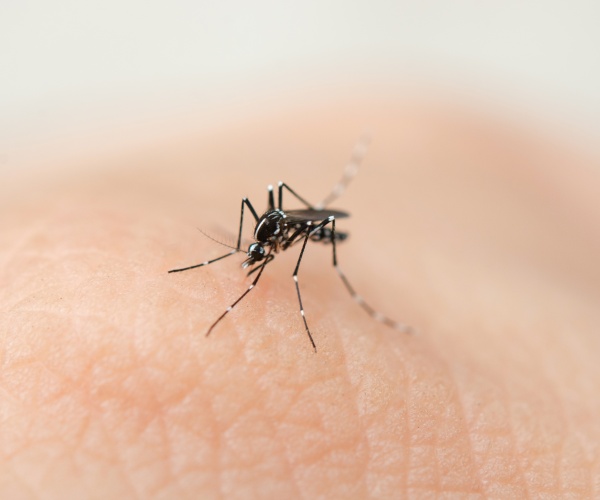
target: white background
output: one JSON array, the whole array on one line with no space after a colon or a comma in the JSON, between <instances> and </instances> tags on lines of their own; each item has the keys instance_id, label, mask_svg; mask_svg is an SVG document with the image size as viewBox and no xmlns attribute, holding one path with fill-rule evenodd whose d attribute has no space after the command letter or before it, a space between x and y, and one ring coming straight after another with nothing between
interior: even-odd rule
<instances>
[{"instance_id":1,"label":"white background","mask_svg":"<svg viewBox=\"0 0 600 500\"><path fill-rule=\"evenodd\" d=\"M374 1L174 1L165 2L130 0L76 1L0 0L0 166L10 164L33 143L43 144L87 128L140 123L185 110L216 110L234 102L239 107L256 97L292 90L361 83L424 81L442 87L457 88L534 108L578 133L597 139L600 135L600 1L484 1L480 0Z\"/></svg>"}]
</instances>

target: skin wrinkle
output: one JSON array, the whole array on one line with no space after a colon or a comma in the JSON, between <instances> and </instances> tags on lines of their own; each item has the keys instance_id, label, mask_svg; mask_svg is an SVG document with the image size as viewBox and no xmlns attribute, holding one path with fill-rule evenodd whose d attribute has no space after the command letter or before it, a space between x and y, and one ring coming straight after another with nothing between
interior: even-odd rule
<instances>
[{"instance_id":1,"label":"skin wrinkle","mask_svg":"<svg viewBox=\"0 0 600 500\"><path fill-rule=\"evenodd\" d=\"M188 421L193 423L191 427L190 432L197 440L205 437L205 441L215 443L215 440L219 440L222 434L216 429L218 421L209 400L201 406L204 410L201 416L202 422L201 426L195 423L200 419L195 415L189 415L193 418L188 418ZM197 469L201 470L201 466L210 473L212 490L218 492L221 488L221 484L219 480L217 456L221 446L213 444L213 447L208 446L202 447L202 452L208 455L208 459L203 462L199 463L198 452L194 453L194 459L193 463L194 469L190 469L190 473ZM207 399L206 393L202 393L198 390L192 390L188 401L192 401L193 396L196 395L201 398ZM199 370L198 377L200 379L197 384L201 387L209 385L204 383L205 373L201 370ZM178 421L178 425L188 427L190 424L186 420L184 414L182 419ZM211 413L207 418L205 415L207 411ZM191 441L187 439L185 441L186 445ZM185 455L181 458L185 461ZM220 495L223 496L222 490ZM198 425L198 429L194 428ZM186 408L185 411L189 413Z\"/></svg>"},{"instance_id":2,"label":"skin wrinkle","mask_svg":"<svg viewBox=\"0 0 600 500\"><path fill-rule=\"evenodd\" d=\"M128 381L140 377L136 371L140 369L139 357L136 355L135 350L127 347L128 357L128 364L124 366L121 362L118 366L119 370L125 374L124 381L126 387ZM123 464L120 468L128 469L127 462L123 456L119 453L113 452L113 461ZM92 401L96 400L98 396L108 396L110 393L100 386L102 390L92 391L93 397ZM101 415L105 415L106 401L102 401L100 405L97 409ZM93 374L90 377L92 387L98 388L98 385ZM122 445L118 444L120 442L116 434L116 444L114 450L123 449ZM106 424L103 418L100 418L100 422L105 423L105 429L111 428L112 424ZM113 324L111 330L118 330L117 325ZM94 372L98 373L98 364L97 362ZM114 363L109 359L108 364L112 364L114 370ZM104 434L108 438L109 434L107 430ZM81 326L82 330L85 326L85 321ZM105 384L102 385L107 388L110 387ZM112 377L115 381L118 377ZM140 495L139 489L136 494ZM134 356L133 361L130 355ZM108 442L112 441L109 437ZM130 345L132 344L128 341Z\"/></svg>"},{"instance_id":3,"label":"skin wrinkle","mask_svg":"<svg viewBox=\"0 0 600 500\"><path fill-rule=\"evenodd\" d=\"M293 384L294 389L292 395L292 399L286 402L284 413L275 416L275 421L280 423L276 427L276 435L280 441L288 445L282 448L285 462L290 469L294 479L293 484L299 495L301 495L302 490L306 488L305 484L301 479L299 475L294 473L294 469L298 464L297 453L291 453L294 448L293 443L288 443L289 439L286 439L286 430L291 424L298 426L298 422L293 422L293 413L307 396L312 386L308 385L305 389L301 387L296 383ZM289 385L287 380L285 385Z\"/></svg>"},{"instance_id":4,"label":"skin wrinkle","mask_svg":"<svg viewBox=\"0 0 600 500\"><path fill-rule=\"evenodd\" d=\"M359 426L364 436L359 439L364 443L366 448L365 455L365 461L368 465L370 461L370 454L371 452L367 436L365 432L365 424L360 419L360 413L358 403L359 384L354 384L355 386L352 391L352 399L354 402L354 407L357 420L359 420ZM346 346L344 345L342 340L337 344L340 345L341 360L341 364L344 369L345 377L348 381L348 384L352 387L352 378L350 375L350 364L346 354ZM366 485L367 481L366 475L369 468L365 467L365 471L361 475L361 479L362 486L360 494L361 497L365 497L367 493Z\"/></svg>"},{"instance_id":5,"label":"skin wrinkle","mask_svg":"<svg viewBox=\"0 0 600 500\"><path fill-rule=\"evenodd\" d=\"M354 393L364 395L357 407L363 423L361 427L365 434L370 454L367 460L366 470L367 484L374 481L367 478L382 476L377 471L376 461L381 455L381 451L374 451L375 448L380 449L381 436L377 436L377 443L373 442L376 436L372 434L377 425L376 418L379 413L385 421L393 409L385 406L390 403L388 398L367 397L370 388L378 389L378 383L369 383L365 388L365 380L376 378L377 382L382 383L383 374L376 377L369 375L369 371L365 365L368 361L369 354L373 352L374 346L368 346L364 341L364 337L359 339L351 339L345 336L341 336L345 341L343 351L347 359L356 359L352 363L348 365L347 372L350 378L357 387ZM378 497L391 495L401 490L406 491L406 481L394 490L377 491L375 484L367 490ZM383 373L386 363L380 368ZM386 385L390 383L391 379L387 378ZM390 432L386 431L388 439ZM360 344L360 349L355 347Z\"/></svg>"},{"instance_id":6,"label":"skin wrinkle","mask_svg":"<svg viewBox=\"0 0 600 500\"><path fill-rule=\"evenodd\" d=\"M47 462L46 467L40 470L41 473L38 477L38 481L42 483L49 483L55 476L56 472L60 473L62 467L63 470L66 465L69 469L73 468L73 462L71 453L72 449L69 449L69 444L63 441L57 443L57 440L50 438L42 438L38 435L37 442L37 449L38 453L57 444L60 446L60 450L52 454L52 459ZM12 460L14 464L23 458L27 461L27 452L25 452L23 457L14 456ZM38 497L44 489L42 488L38 490ZM61 464L60 460L65 460L68 464ZM28 449L29 453L31 453L31 449Z\"/></svg>"},{"instance_id":7,"label":"skin wrinkle","mask_svg":"<svg viewBox=\"0 0 600 500\"><path fill-rule=\"evenodd\" d=\"M411 385L411 404L406 408L412 420L411 431L408 447L411 453L411 459L408 465L407 491L409 495L437 491L440 485L439 474L439 468L433 448L435 431L435 415L438 410L431 407L431 402L428 397L429 384L424 387L424 381L421 376L427 369L434 368L431 377L431 387L437 384L436 368L430 360L416 358L408 361L412 378ZM416 360L425 361L424 365L416 364Z\"/></svg>"},{"instance_id":8,"label":"skin wrinkle","mask_svg":"<svg viewBox=\"0 0 600 500\"><path fill-rule=\"evenodd\" d=\"M166 465L165 478L157 483L154 488L149 487L146 496L150 495L151 496L156 497L158 492L168 488L177 491L180 497L182 493L178 479L178 475L174 473L173 468L172 459L173 455L171 447L169 446L170 440L166 428L165 419L160 417L156 417L159 422L161 441L162 446L165 450L163 457L159 457L150 463L156 463L160 467L162 461Z\"/></svg>"},{"instance_id":9,"label":"skin wrinkle","mask_svg":"<svg viewBox=\"0 0 600 500\"><path fill-rule=\"evenodd\" d=\"M459 394L459 390L457 388L456 382L453 382L451 386L449 386L448 397L451 399L447 400L451 403L454 402L450 407L456 408L458 404L459 409L464 407L463 403L457 399L457 395ZM465 441L465 450L466 456L470 456L473 457L472 450L469 439L470 439L470 435L467 433L465 433L466 437L464 443ZM446 367L442 370L448 373L448 380L453 380L454 378L449 370L448 363L442 362L442 366ZM457 425L459 421L463 422L463 425L466 425L466 420L463 418L461 421L460 415L465 411L459 411L453 410L451 411L457 415ZM477 479L477 474L472 480L475 484L479 484L481 489L481 483L480 479ZM473 470L474 463L470 466L466 466L468 470ZM459 432L455 435L463 435L463 432ZM439 433L436 433L437 438L439 441ZM451 442L449 443L455 442L455 437ZM442 423L444 420L442 418ZM436 430L438 427L436 425Z\"/></svg>"},{"instance_id":10,"label":"skin wrinkle","mask_svg":"<svg viewBox=\"0 0 600 500\"><path fill-rule=\"evenodd\" d=\"M340 362L343 368L344 378L347 380L350 387L347 399L354 401L354 405L353 406L358 426L361 430L364 437L358 439L365 445L366 449L364 452L366 462L369 463L371 450L365 429L365 424L360 419L360 413L358 405L358 395L360 391L360 384L354 383L354 388L352 382L351 383L352 378L350 375L350 364L346 354L346 345L343 345L343 341L341 340L337 343L340 348ZM367 474L368 468L365 468L364 472L359 473L361 485L360 492L360 497L365 497L368 491L366 486L367 480ZM353 494L359 494L358 491L354 491Z\"/></svg>"},{"instance_id":11,"label":"skin wrinkle","mask_svg":"<svg viewBox=\"0 0 600 500\"><path fill-rule=\"evenodd\" d=\"M119 441L115 433L111 431L112 425L106 421L105 416L106 406L106 401L98 401L99 392L97 387L93 384L94 376L95 366L90 363L89 370L89 378L84 377L80 380L87 380L91 387L89 393L92 397L87 402L90 409L90 413L95 419L95 426L90 428L88 433L101 434L93 440L91 446L97 447L101 441L104 452L102 458L105 463L108 463L111 470L116 470L118 475L122 480L129 495L133 497L139 497L139 492L137 487L133 483L132 478L128 473L126 465L121 454ZM81 390L85 394L89 391ZM97 426L97 431L93 428Z\"/></svg>"},{"instance_id":12,"label":"skin wrinkle","mask_svg":"<svg viewBox=\"0 0 600 500\"><path fill-rule=\"evenodd\" d=\"M301 427L294 415L298 407L303 404L311 390L306 391L299 391L298 396L288 412L286 417L278 426L278 430L277 435L283 438L283 443L289 443L285 449L286 462L290 464L295 486L302 496L313 496L319 493L312 486L312 481L307 481L305 475L306 471L317 467L321 470L322 468L317 465L319 461L324 459L325 455L325 450L314 449L314 442L312 445L313 451L300 454L298 453L300 444L296 438L290 439L296 431L300 430L308 436L322 436L321 440L326 438L323 427L322 414L322 410L318 411L318 418L310 425Z\"/></svg>"},{"instance_id":13,"label":"skin wrinkle","mask_svg":"<svg viewBox=\"0 0 600 500\"><path fill-rule=\"evenodd\" d=\"M231 434L234 427L255 405L254 399L248 396L253 392L247 389L244 395L234 406L224 407L218 407L214 404L225 400L233 402L237 399L231 396L242 388L228 388L225 394L212 398L211 410L217 425L217 432L218 442L216 449L218 456L216 461L219 465L219 485L221 497L230 497L234 492L227 485L233 483L229 479L238 466L235 462L235 451L230 448L235 448L235 442L232 442ZM236 361L244 356L241 336L235 335L228 342L236 342L236 350L223 366L228 367L227 372L234 370L238 371L243 364ZM218 388L212 392L218 394Z\"/></svg>"},{"instance_id":14,"label":"skin wrinkle","mask_svg":"<svg viewBox=\"0 0 600 500\"><path fill-rule=\"evenodd\" d=\"M566 492L563 484L562 475L561 459L564 455L564 447L566 440L566 433L571 431L569 424L566 419L563 411L557 401L559 401L556 390L552 390L552 384L548 383L549 392L555 405L556 411L561 421L559 426L560 430L560 437L561 437L558 448L555 453L556 454L554 476L557 482L556 489L560 492ZM549 381L549 377L545 373L545 378Z\"/></svg>"},{"instance_id":15,"label":"skin wrinkle","mask_svg":"<svg viewBox=\"0 0 600 500\"><path fill-rule=\"evenodd\" d=\"M474 456L483 456L478 459L480 470L484 471L487 488L487 493L502 496L524 496L523 492L514 490L517 486L512 482L507 484L504 479L507 475L506 471L509 467L509 463L496 471L494 475L490 475L490 468L485 464L492 462L497 464L497 456L506 456L506 439L493 439L499 436L508 435L513 443L511 449L514 449L514 437L510 431L506 429L507 425L507 411L503 413L495 409L504 399L497 394L502 392L496 384L491 387L487 384L482 390L478 390L476 394L465 390L465 399L469 399L468 407L475 407L476 411L470 417L471 435L474 442L480 442L481 438L475 440L475 436L489 436L490 443L480 444L478 453ZM518 456L511 454L513 464L518 468ZM511 487L509 491L501 489L504 485ZM514 474L509 474L509 479L513 480ZM492 422L486 423L491 418ZM490 411L490 404L493 405ZM491 480L495 482L490 484ZM524 478L521 473L523 482Z\"/></svg>"},{"instance_id":16,"label":"skin wrinkle","mask_svg":"<svg viewBox=\"0 0 600 500\"><path fill-rule=\"evenodd\" d=\"M265 388L266 377L270 377L269 369L269 365L265 363L264 365L258 365L256 372L258 392L261 396L260 399L263 403L262 408L263 413L266 418L264 419L270 431L268 435L276 436L279 430L278 426L273 419L272 411L269 411L267 398L268 398ZM280 441L276 440L277 445L276 448L279 454L282 458L277 461L279 466L282 463L290 477L293 477L293 468L288 457L284 446L279 445ZM278 496L284 495L288 496L292 494L298 498L300 495L300 489L298 484L293 480L291 486L291 491L287 487L285 492L279 492ZM244 352L246 362L250 362L255 357L249 353L249 349L245 349ZM281 416L278 416L281 421Z\"/></svg>"},{"instance_id":17,"label":"skin wrinkle","mask_svg":"<svg viewBox=\"0 0 600 500\"><path fill-rule=\"evenodd\" d=\"M575 482L570 480L567 464L567 449L569 441L569 432L573 435L570 441L576 441L578 445L582 437L577 435L576 428L576 424L571 426L570 421L577 421L577 418L568 418L567 411L570 410L569 406L564 407L560 403L559 391L565 394L565 388L560 385L561 380L556 380L556 376L551 371L551 366L547 365L542 367L544 375L548 382L549 390L558 413L561 417L561 423L560 428L563 432L560 447L557 453L558 457L556 464L555 476L557 479L559 491L572 491L577 492L582 495L585 493ZM570 356L571 351L560 353L572 360L577 359ZM591 488L591 477L589 477L587 489ZM556 389L552 390L553 385Z\"/></svg>"},{"instance_id":18,"label":"skin wrinkle","mask_svg":"<svg viewBox=\"0 0 600 500\"><path fill-rule=\"evenodd\" d=\"M43 412L40 414L39 412L35 412L31 414L36 414L38 415L43 416L45 412Z\"/></svg>"},{"instance_id":19,"label":"skin wrinkle","mask_svg":"<svg viewBox=\"0 0 600 500\"><path fill-rule=\"evenodd\" d=\"M551 409L545 411L546 414L554 415L555 410L559 410L559 408ZM552 384L548 382L547 378L546 376L543 385L545 386L552 387ZM531 354L531 359L534 360L536 359L535 354L535 347ZM514 395L507 395L505 399L514 399ZM531 446L529 444L525 444L524 447L526 449L531 449ZM556 429L563 429L564 426L558 425ZM544 373L544 370L538 369L537 372L540 373ZM549 398L552 400L556 400L556 396ZM533 390L539 391L539 389L537 388ZM551 451L554 452L554 450ZM523 398L526 399L528 398Z\"/></svg>"},{"instance_id":20,"label":"skin wrinkle","mask_svg":"<svg viewBox=\"0 0 600 500\"><path fill-rule=\"evenodd\" d=\"M354 404L345 404L343 413L338 423L334 422L330 422L324 426L325 433L330 434L332 429L336 430L338 434L343 430L343 437L338 438L337 442L328 450L324 450L328 470L335 468L339 469L347 481L346 490L350 490L351 494L361 496L365 494L364 486L364 472L361 471L361 465L365 462L364 439L360 435L356 436L356 431L362 428L360 421L356 422L356 415L353 411ZM326 422L332 419L328 415L328 408L321 411L323 418ZM352 400L351 394L352 390L350 388L344 401Z\"/></svg>"},{"instance_id":21,"label":"skin wrinkle","mask_svg":"<svg viewBox=\"0 0 600 500\"><path fill-rule=\"evenodd\" d=\"M507 414L508 418L507 421L511 436L513 436L513 451L516 464L520 473L524 489L524 496L527 498L531 498L531 493L527 478L526 470L521 459L521 451L519 448L519 444L515 430L514 419L514 413L510 402L507 406ZM509 393L505 386L502 387L505 396L504 400L510 401Z\"/></svg>"},{"instance_id":22,"label":"skin wrinkle","mask_svg":"<svg viewBox=\"0 0 600 500\"><path fill-rule=\"evenodd\" d=\"M242 446L238 443L253 444L256 440L256 427L260 425L254 424L255 417L251 404L244 408L240 408L238 414L233 417L232 420L224 434L226 446L224 447L226 459L222 462L224 471L223 476L225 484L230 484L234 481L228 479L229 477L237 479L238 490L246 489L248 487L247 482L247 477L258 463L263 463L256 454L262 453L261 447L247 446ZM236 491L227 489L226 496L235 495Z\"/></svg>"},{"instance_id":23,"label":"skin wrinkle","mask_svg":"<svg viewBox=\"0 0 600 500\"><path fill-rule=\"evenodd\" d=\"M386 441L390 437L386 427L382 426L375 421L371 425L371 433L374 427L377 428L378 434L377 436L379 448L383 450L383 454L386 476L389 476L388 483L390 483L382 493L386 495L391 495L395 491L407 491L407 479L408 469L410 462L410 451L408 444L409 429L405 427L403 430L396 430L401 425L396 415L388 410L384 412L386 424L390 419L393 423L394 437L400 433L400 442L405 442L406 446L398 458L399 453L395 446ZM407 403L400 406L401 415L406 419L408 414L407 407ZM377 496L378 483L377 479L373 479L371 486L371 490ZM370 469L375 469L376 464L369 464ZM386 462L388 461L392 462L388 465Z\"/></svg>"},{"instance_id":24,"label":"skin wrinkle","mask_svg":"<svg viewBox=\"0 0 600 500\"><path fill-rule=\"evenodd\" d=\"M129 456L130 453L134 452L136 448L135 443L128 443L120 440L122 444L117 445L119 448L128 451L120 453L119 462L123 468L132 486L135 490L136 496L140 498L145 497L164 481L154 476L152 464L156 464L160 476L165 476L165 481L169 475L163 471L169 466L159 459L159 457L149 456L141 459L137 457L134 462ZM148 428L154 430L155 426L149 423ZM147 433L141 432L139 438L143 438ZM157 438L153 437L151 441L155 442ZM152 471L147 474L146 471Z\"/></svg>"},{"instance_id":25,"label":"skin wrinkle","mask_svg":"<svg viewBox=\"0 0 600 500\"><path fill-rule=\"evenodd\" d=\"M182 442L187 446L183 449L187 452L192 436L195 440L213 441L221 434L215 430L215 425L216 419L213 414L207 418L204 414L202 420L202 425L194 424L196 428L186 429L186 434L179 436L175 434L173 447ZM216 455L217 451L209 446L202 447L202 458L198 456L199 452L194 454L194 459L188 466L188 461L184 452L180 449L181 456L177 458L181 464L178 469L180 474L186 472L190 474L201 471L204 469L217 468L217 464ZM182 414L182 419L177 420L179 430L182 426L187 427L185 420L185 414ZM217 474L213 473L209 476L213 479L215 491L218 487ZM209 411L212 409L208 403L202 406ZM193 393L198 393L198 397L205 398L205 396L194 390ZM198 418L188 419L196 422Z\"/></svg>"},{"instance_id":26,"label":"skin wrinkle","mask_svg":"<svg viewBox=\"0 0 600 500\"><path fill-rule=\"evenodd\" d=\"M151 486L146 486L147 492L138 491L138 496L145 496L152 493L161 486L161 482L166 483L170 481L176 484L175 476L172 471L170 457L172 457L168 450L168 441L165 436L164 416L165 412L164 406L160 404L152 388L152 384L148 384L147 368L144 362L140 361L140 356L137 349L132 349L133 353L134 364L132 376L125 381L127 386L128 380L135 379L135 386L140 388L142 392L151 395L147 404L151 406L151 411L145 422L141 422L138 431L137 439L147 434L149 429L154 429L155 423L158 428L158 432L152 432L152 435L157 434L158 439L155 438L153 447L156 451L158 447L157 457L148 457L144 460L138 460L132 470L131 474L134 478L138 470L144 470L146 467L155 463L159 465L159 474L165 476L163 480L155 478L156 472L152 476L158 483L154 488ZM162 463L165 467L160 467Z\"/></svg>"},{"instance_id":27,"label":"skin wrinkle","mask_svg":"<svg viewBox=\"0 0 600 500\"><path fill-rule=\"evenodd\" d=\"M448 363L445 363L446 372L448 373L452 381L452 385L457 389L453 393L455 396L457 402L457 406L459 410L459 415L465 429L466 430L467 419L463 401L460 395L460 391L458 390L458 386L455 375L452 371ZM468 468L474 471L476 480L478 484L478 492L482 494L486 493L481 476L477 468L472 466ZM465 432L470 458L470 462L473 463L475 459L474 455L474 450L472 442L472 435L469 431Z\"/></svg>"},{"instance_id":28,"label":"skin wrinkle","mask_svg":"<svg viewBox=\"0 0 600 500\"><path fill-rule=\"evenodd\" d=\"M266 363L260 367L264 370L258 377L258 385L262 394L265 398L264 410L272 426L274 438L276 442L281 443L280 449L282 457L281 461L285 464L286 469L293 480L291 481L295 497L299 497L301 489L299 484L294 475L294 468L287 444L284 427L290 413L296 405L303 394L304 388L300 387L295 383L290 383L290 380L269 371L269 365ZM270 401L269 393L273 393L272 386L277 386L280 390L276 393L280 396L277 401ZM286 387L282 387L284 382Z\"/></svg>"},{"instance_id":29,"label":"skin wrinkle","mask_svg":"<svg viewBox=\"0 0 600 500\"><path fill-rule=\"evenodd\" d=\"M509 429L506 434L512 443L510 447L510 456L514 457L512 463L519 467L524 487L526 486L526 478L523 470L520 466L520 458L517 445L514 426L511 426L507 401L511 400L507 389L503 388L504 384L501 379L497 380L489 377L483 379L478 377L478 385L483 385L479 390L476 384L470 391L468 382L463 383L460 390L470 401L468 407L477 408L479 415L475 413L470 418L473 438L479 433L483 436L490 436L491 441L481 449L484 457L492 458L500 452L500 457L505 457L508 450L506 439L494 440L494 436L504 429ZM480 377L479 372L483 367L476 366L473 373ZM517 486L518 482L511 478L511 487ZM510 495L524 496L524 492L515 492ZM502 480L502 475L497 474L497 480ZM499 405L503 405L499 408L495 408ZM489 478L485 481L489 483ZM514 477L510 474L509 478ZM474 389L475 393L471 394Z\"/></svg>"},{"instance_id":30,"label":"skin wrinkle","mask_svg":"<svg viewBox=\"0 0 600 500\"><path fill-rule=\"evenodd\" d=\"M311 456L305 455L301 457L299 455L298 441L290 442L286 448L286 455L288 460L292 465L294 469L293 473L294 483L299 489L302 497L318 494L314 491L308 494L306 481L303 475L304 468L314 466L315 461L320 457L313 452ZM290 404L283 418L280 417L279 434L284 436L289 434L291 429L303 429L307 433L311 430L312 426L306 419L307 414L301 415L300 419L294 418L295 411L304 404L304 400L309 397L309 393L313 385L309 383L304 390L299 391L297 396ZM302 463L307 464L301 467L297 466Z\"/></svg>"},{"instance_id":31,"label":"skin wrinkle","mask_svg":"<svg viewBox=\"0 0 600 500\"><path fill-rule=\"evenodd\" d=\"M161 433L164 444L165 452L165 459L169 461L169 467L170 477L174 483L174 486L180 497L184 489L181 485L181 478L184 476L175 464L177 455L172 443L178 442L169 429L166 421L171 415L176 407L177 409L186 398L185 395L180 395L176 400L171 399L161 405L162 412L159 418L161 425ZM167 482L163 485L161 485L161 489L166 489L171 487ZM173 427L173 433L179 428L179 424ZM151 495L156 496L154 490ZM169 411L170 407L174 410Z\"/></svg>"},{"instance_id":32,"label":"skin wrinkle","mask_svg":"<svg viewBox=\"0 0 600 500\"><path fill-rule=\"evenodd\" d=\"M301 425L302 427L310 429L306 426L317 425L320 435L327 430L327 426L330 425L323 421L323 414L329 410L320 404L316 406L317 411L314 415L319 417L314 424L307 420L306 414L302 415L300 419L294 418L294 414L298 405L303 405L305 400L312 398L312 394L325 384L331 384L329 380L324 380L320 377L307 384L307 389L294 400L298 403L292 403L285 419L282 419L282 431L285 431L286 426L285 422L293 422L295 426ZM327 452L321 446L316 448L309 456L305 453L302 457L298 455L299 446L303 446L297 442L293 448L288 447L288 454L294 448L296 458L292 458L292 462L298 464L300 457L302 462L307 462L313 467L321 461L327 456ZM328 349L322 345L321 352L323 355L327 355ZM334 402L325 397L327 407ZM320 361L308 358L309 363L319 362ZM306 481L302 481L297 477L296 481L306 485ZM309 497L318 493L314 491L311 493L306 492ZM343 389L343 394L347 394L347 390ZM322 466L319 466L319 470L324 470Z\"/></svg>"},{"instance_id":33,"label":"skin wrinkle","mask_svg":"<svg viewBox=\"0 0 600 500\"><path fill-rule=\"evenodd\" d=\"M203 407L209 409L211 416L210 421L214 427L212 453L210 462L208 464L211 470L214 469L213 482L213 491L217 491L220 497L224 499L225 493L224 488L224 484L222 480L222 465L223 461L221 457L221 452L223 448L223 439L224 435L219 426L219 421L217 418L217 413L214 408L213 399L211 398ZM200 376L204 378L203 382L207 384L207 390L210 386L206 383L207 375L206 371L200 371L201 375Z\"/></svg>"},{"instance_id":34,"label":"skin wrinkle","mask_svg":"<svg viewBox=\"0 0 600 500\"><path fill-rule=\"evenodd\" d=\"M406 383L405 412L406 418L406 428L404 436L403 444L406 451L406 465L403 471L404 487L406 492L408 493L409 487L409 479L411 459L411 453L412 449L410 445L410 439L412 428L410 417L411 414L409 410L411 401L412 387L410 375L405 377Z\"/></svg>"},{"instance_id":35,"label":"skin wrinkle","mask_svg":"<svg viewBox=\"0 0 600 500\"><path fill-rule=\"evenodd\" d=\"M552 403L558 400L542 365L538 370L540 382L544 389L537 398L539 402L535 401L538 406L543 406L542 414L544 417L535 423L536 431L527 447L529 449L528 460L520 459L526 463L522 467L530 488L540 489L540 485L531 482L534 477L541 478L540 473L532 473L539 464L551 460L553 464L553 471L547 470L548 481L554 483L551 491L555 490L562 491L559 486L559 478L557 469L559 462L559 453L560 443L564 441L564 433L569 428L565 425L564 416L558 405ZM537 434L539 428L545 429L549 428L553 432L547 432L548 437L543 440ZM519 449L519 442L515 447ZM532 445L535 447L532 454Z\"/></svg>"}]
</instances>

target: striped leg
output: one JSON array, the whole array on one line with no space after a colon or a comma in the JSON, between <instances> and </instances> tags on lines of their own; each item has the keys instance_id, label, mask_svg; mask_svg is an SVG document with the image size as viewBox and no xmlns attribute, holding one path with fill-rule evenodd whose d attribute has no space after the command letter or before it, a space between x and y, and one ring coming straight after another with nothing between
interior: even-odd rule
<instances>
[{"instance_id":1,"label":"striped leg","mask_svg":"<svg viewBox=\"0 0 600 500\"><path fill-rule=\"evenodd\" d=\"M314 207L319 210L324 208L340 196L341 196L350 182L356 175L367 151L368 146L370 142L370 137L366 132L357 142L354 147L349 161L345 167L343 175L339 182L335 185L329 195L325 199Z\"/></svg>"},{"instance_id":2,"label":"striped leg","mask_svg":"<svg viewBox=\"0 0 600 500\"><path fill-rule=\"evenodd\" d=\"M267 263L270 262L270 253L268 253L264 262L259 266L260 270L252 283L244 293L232 304L226 309L224 313L220 315L217 319L210 327L204 336L208 336L214 328L234 307L255 287L263 272L265 268Z\"/></svg>"},{"instance_id":3,"label":"striped leg","mask_svg":"<svg viewBox=\"0 0 600 500\"><path fill-rule=\"evenodd\" d=\"M395 321L375 310L368 304L364 300L354 289L350 284L345 275L339 267L337 261L335 230L335 220L332 220L332 230L331 239L333 246L333 264L337 272L351 296L372 318L390 327L408 334L408 333L412 333L412 328L409 326Z\"/></svg>"},{"instance_id":4,"label":"striped leg","mask_svg":"<svg viewBox=\"0 0 600 500\"><path fill-rule=\"evenodd\" d=\"M199 264L171 270L167 271L170 273L180 272L196 268L205 266L217 261L223 259L236 253L242 251L240 247L241 243L243 225L244 213L244 205L247 205L253 216L256 222L258 222L258 216L255 210L250 202L247 198L243 198L241 206L240 221L238 236L237 247L230 252L226 254L211 260L206 261Z\"/></svg>"},{"instance_id":5,"label":"striped leg","mask_svg":"<svg viewBox=\"0 0 600 500\"><path fill-rule=\"evenodd\" d=\"M326 220L313 227L312 221L307 222L307 227L305 236L296 267L293 274L293 278L294 280L300 307L300 311L305 327L307 334L316 354L317 350L316 345L310 331L307 323L303 306L301 296L298 280L298 273L300 264L308 241L312 233L330 222L332 219L331 217Z\"/></svg>"},{"instance_id":6,"label":"striped leg","mask_svg":"<svg viewBox=\"0 0 600 500\"><path fill-rule=\"evenodd\" d=\"M194 265L182 268L174 269L168 271L168 273L171 273L180 272L200 267L208 265L214 262L218 261L234 254L240 251L241 250L236 249L226 254L211 260L203 262L199 264Z\"/></svg>"},{"instance_id":7,"label":"striped leg","mask_svg":"<svg viewBox=\"0 0 600 500\"><path fill-rule=\"evenodd\" d=\"M334 221L334 217L330 216L325 220L314 226L312 222L309 220L306 224L307 228L298 260L297 264L294 271L293 278L294 280L300 307L300 311L305 327L307 334L315 352L317 352L317 349L306 319L301 297L298 279L298 274L301 261L307 244L312 234Z\"/></svg>"}]
</instances>

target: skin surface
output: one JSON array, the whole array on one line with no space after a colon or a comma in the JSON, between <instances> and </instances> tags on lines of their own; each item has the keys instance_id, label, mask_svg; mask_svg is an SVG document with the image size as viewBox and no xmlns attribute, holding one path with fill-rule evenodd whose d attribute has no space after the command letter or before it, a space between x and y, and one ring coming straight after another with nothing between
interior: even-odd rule
<instances>
[{"instance_id":1,"label":"skin surface","mask_svg":"<svg viewBox=\"0 0 600 500\"><path fill-rule=\"evenodd\" d=\"M599 168L593 161L510 123L451 108L384 100L275 113L238 126L188 134L127 153L78 159L79 170L59 173L58 162L34 183L4 182L0 237L0 498L597 498L600 494L600 265ZM205 268L169 275L168 269L199 263L229 251L196 231L197 226L224 241L235 241L241 197L248 196L258 211L267 207L267 185L282 180L316 204L339 179L356 137L368 125L375 139L356 179L334 206L353 215L338 224L351 235L338 249L339 263L356 289L375 309L416 328L418 334L406 336L373 321L349 296L331 265L331 246L308 245L299 275L305 310L319 352L315 355L305 334L292 278L299 248L278 255L253 291L205 338L204 331L248 286L241 253Z\"/></svg>"}]
</instances>

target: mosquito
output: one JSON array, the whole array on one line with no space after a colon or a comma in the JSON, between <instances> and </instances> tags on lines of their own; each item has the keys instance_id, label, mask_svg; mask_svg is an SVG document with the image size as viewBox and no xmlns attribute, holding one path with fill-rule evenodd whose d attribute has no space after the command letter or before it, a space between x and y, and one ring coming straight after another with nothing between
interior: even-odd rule
<instances>
[{"instance_id":1,"label":"mosquito","mask_svg":"<svg viewBox=\"0 0 600 500\"><path fill-rule=\"evenodd\" d=\"M205 335L208 336L221 320L256 286L266 267L274 259L276 254L301 242L301 249L293 274L301 315L307 335L315 352L317 348L307 322L298 281L298 273L308 241L332 244L333 266L353 299L374 319L390 327L407 333L411 333L411 328L404 324L396 322L372 308L354 289L338 265L336 245L347 238L348 233L336 231L336 220L349 217L349 213L324 207L339 197L356 174L365 154L367 146L367 137L356 144L350 159L346 166L342 177L329 194L321 203L313 206L284 182L278 182L277 205L275 201L274 186L268 185L268 208L260 217L248 198L242 198L237 245L231 251L214 259L187 267L169 270L169 273L181 272L209 265L240 252L245 253L247 258L242 264L242 269L248 269L247 276L257 273L251 284L211 325ZM254 218L255 226L252 242L246 251L241 248L244 213L246 207ZM291 210L283 209L283 198L285 190L306 208Z\"/></svg>"}]
</instances>

